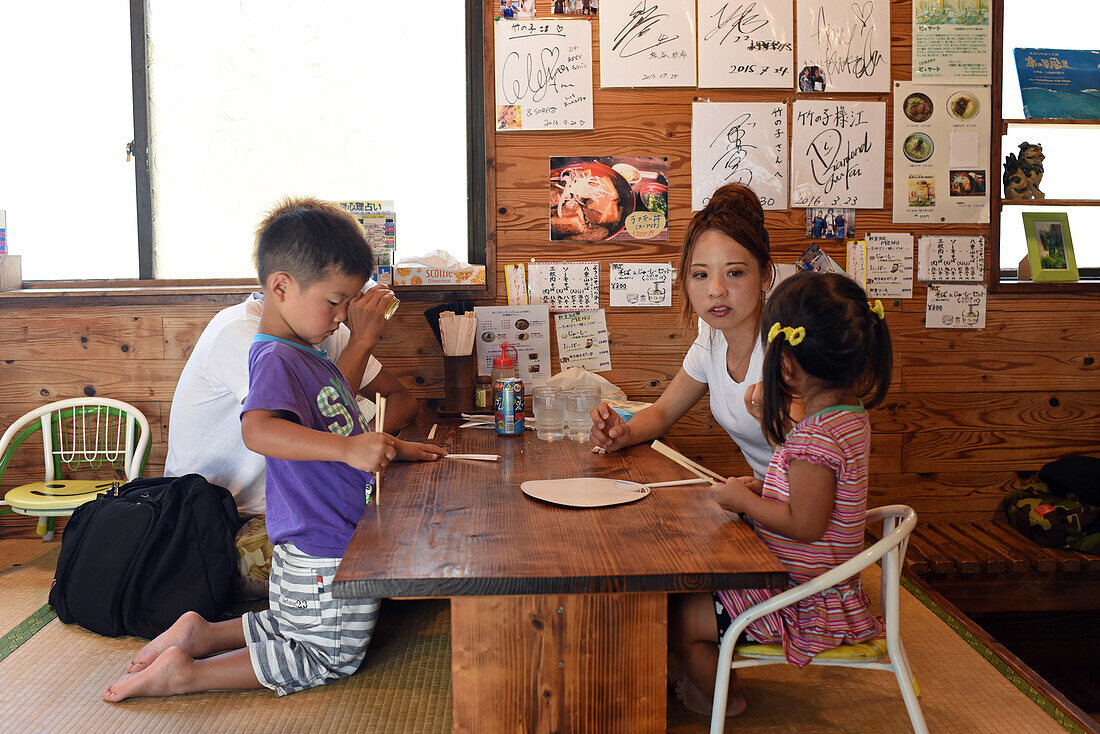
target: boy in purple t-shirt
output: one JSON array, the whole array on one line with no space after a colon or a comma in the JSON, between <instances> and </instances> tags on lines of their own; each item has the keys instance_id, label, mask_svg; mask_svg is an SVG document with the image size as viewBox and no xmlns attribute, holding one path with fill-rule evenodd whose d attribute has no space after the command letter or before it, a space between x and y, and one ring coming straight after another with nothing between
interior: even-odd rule
<instances>
[{"instance_id":1,"label":"boy in purple t-shirt","mask_svg":"<svg viewBox=\"0 0 1100 734\"><path fill-rule=\"evenodd\" d=\"M275 549L269 588L270 609L231 620L210 623L194 612L185 613L173 626L146 645L129 663L125 674L104 689L103 698L111 702L137 696L161 696L217 689L271 688L280 696L349 675L357 670L371 637L379 605L376 599L341 600L332 598L331 585L336 569L369 500L372 474L394 460L436 460L447 452L435 446L402 441L385 433L370 432L346 378L317 345L346 319L348 302L359 292L374 267L361 225L342 208L312 198L286 201L267 216L257 233L256 261L265 296L260 326L249 354L250 387L242 409L242 432L246 447L266 457L267 528Z\"/></svg>"}]
</instances>

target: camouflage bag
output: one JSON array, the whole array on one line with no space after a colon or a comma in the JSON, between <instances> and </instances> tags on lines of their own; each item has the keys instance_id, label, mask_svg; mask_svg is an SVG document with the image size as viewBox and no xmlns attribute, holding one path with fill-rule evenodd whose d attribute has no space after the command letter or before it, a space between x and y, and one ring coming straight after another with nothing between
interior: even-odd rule
<instances>
[{"instance_id":1,"label":"camouflage bag","mask_svg":"<svg viewBox=\"0 0 1100 734\"><path fill-rule=\"evenodd\" d=\"M1041 546L1055 548L1069 548L1100 554L1100 508L1077 499L1072 493L1068 496L1058 496L1044 481L1036 480L1027 486L1010 492L1004 499L1004 506L1008 519L1016 529Z\"/></svg>"}]
</instances>

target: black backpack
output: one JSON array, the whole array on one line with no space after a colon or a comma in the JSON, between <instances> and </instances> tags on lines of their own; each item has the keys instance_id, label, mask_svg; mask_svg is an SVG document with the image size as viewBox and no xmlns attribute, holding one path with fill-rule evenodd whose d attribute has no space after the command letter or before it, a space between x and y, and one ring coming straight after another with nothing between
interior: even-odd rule
<instances>
[{"instance_id":1,"label":"black backpack","mask_svg":"<svg viewBox=\"0 0 1100 734\"><path fill-rule=\"evenodd\" d=\"M133 480L77 508L64 528L61 551L48 601L64 623L76 623L96 633L109 636L130 635L152 638L164 631L186 611L194 610L210 621L220 618L232 599L233 583L238 571L234 539L239 523L234 497L225 488L211 484L198 474Z\"/></svg>"}]
</instances>

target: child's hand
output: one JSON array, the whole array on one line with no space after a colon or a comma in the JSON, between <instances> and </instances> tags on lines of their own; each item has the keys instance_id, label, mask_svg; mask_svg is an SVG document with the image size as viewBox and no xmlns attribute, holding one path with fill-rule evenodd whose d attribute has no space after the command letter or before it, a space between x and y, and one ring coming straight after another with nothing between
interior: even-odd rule
<instances>
[{"instance_id":1,"label":"child's hand","mask_svg":"<svg viewBox=\"0 0 1100 734\"><path fill-rule=\"evenodd\" d=\"M385 467L397 456L398 452L393 443L400 441L388 434L377 432L368 432L348 437L345 451L344 462L353 467L362 471L375 472Z\"/></svg>"},{"instance_id":2,"label":"child's hand","mask_svg":"<svg viewBox=\"0 0 1100 734\"><path fill-rule=\"evenodd\" d=\"M384 316L386 310L394 295L392 291L383 286L378 286L366 292L359 293L348 302L346 323L354 338L368 341L375 344L380 340L385 321Z\"/></svg>"},{"instance_id":3,"label":"child's hand","mask_svg":"<svg viewBox=\"0 0 1100 734\"><path fill-rule=\"evenodd\" d=\"M405 441L398 439L394 439L394 445L397 451L397 459L404 461L434 461L446 455L447 451L440 447L435 445Z\"/></svg>"},{"instance_id":4,"label":"child's hand","mask_svg":"<svg viewBox=\"0 0 1100 734\"><path fill-rule=\"evenodd\" d=\"M623 420L618 413L605 403L601 402L597 409L590 410L593 423L589 436L595 445L607 451L614 451L626 446L631 445L629 424Z\"/></svg>"},{"instance_id":5,"label":"child's hand","mask_svg":"<svg viewBox=\"0 0 1100 734\"><path fill-rule=\"evenodd\" d=\"M764 485L763 481L753 476L737 477L737 480L741 482L757 495L761 497Z\"/></svg>"},{"instance_id":6,"label":"child's hand","mask_svg":"<svg viewBox=\"0 0 1100 734\"><path fill-rule=\"evenodd\" d=\"M750 486L741 478L729 478L726 483L713 486L714 498L723 509L736 513L744 512L745 500L755 494Z\"/></svg>"}]
</instances>

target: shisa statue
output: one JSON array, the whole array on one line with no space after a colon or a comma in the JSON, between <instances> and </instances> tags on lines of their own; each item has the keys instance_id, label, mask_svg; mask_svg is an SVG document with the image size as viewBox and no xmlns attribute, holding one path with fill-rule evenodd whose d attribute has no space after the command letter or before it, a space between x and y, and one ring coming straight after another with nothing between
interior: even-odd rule
<instances>
[{"instance_id":1,"label":"shisa statue","mask_svg":"<svg viewBox=\"0 0 1100 734\"><path fill-rule=\"evenodd\" d=\"M1020 155L1010 153L1005 159L1003 179L1006 199L1012 200L1045 199L1045 195L1038 187L1044 174L1043 163L1045 159L1041 145L1024 142L1019 145Z\"/></svg>"}]
</instances>

